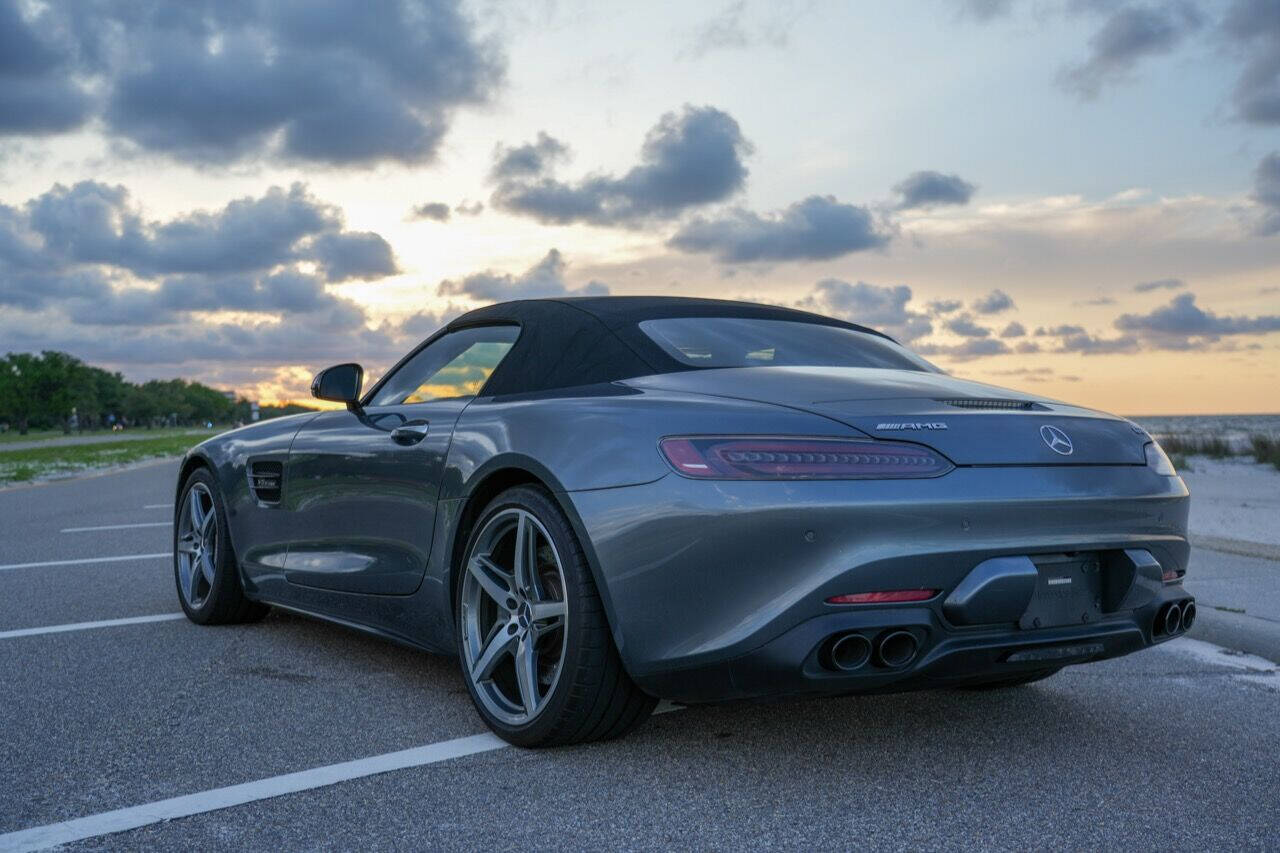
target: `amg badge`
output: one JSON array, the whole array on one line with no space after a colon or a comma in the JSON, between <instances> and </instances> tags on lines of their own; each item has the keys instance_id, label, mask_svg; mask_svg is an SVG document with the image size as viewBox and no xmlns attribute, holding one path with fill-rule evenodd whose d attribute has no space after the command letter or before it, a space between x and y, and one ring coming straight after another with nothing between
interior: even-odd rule
<instances>
[{"instance_id":1,"label":"amg badge","mask_svg":"<svg viewBox=\"0 0 1280 853\"><path fill-rule=\"evenodd\" d=\"M879 423L876 427L876 431L895 430L945 430L948 428L945 422L891 422L887 423Z\"/></svg>"}]
</instances>

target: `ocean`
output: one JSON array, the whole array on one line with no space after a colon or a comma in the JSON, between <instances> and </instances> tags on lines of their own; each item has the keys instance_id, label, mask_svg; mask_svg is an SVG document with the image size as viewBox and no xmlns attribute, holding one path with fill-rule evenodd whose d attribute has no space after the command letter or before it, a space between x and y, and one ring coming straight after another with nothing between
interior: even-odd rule
<instances>
[{"instance_id":1,"label":"ocean","mask_svg":"<svg viewBox=\"0 0 1280 853\"><path fill-rule=\"evenodd\" d=\"M1131 416L1130 419L1136 422L1157 438L1174 435L1181 437L1196 438L1218 437L1236 446L1248 446L1249 436L1261 434L1280 439L1280 414L1262 414L1258 415L1193 415L1171 416Z\"/></svg>"}]
</instances>

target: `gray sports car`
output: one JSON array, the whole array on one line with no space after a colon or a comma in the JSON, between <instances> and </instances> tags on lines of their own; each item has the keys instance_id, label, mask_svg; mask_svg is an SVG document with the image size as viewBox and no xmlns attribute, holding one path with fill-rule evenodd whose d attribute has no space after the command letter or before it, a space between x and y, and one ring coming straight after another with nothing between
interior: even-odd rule
<instances>
[{"instance_id":1,"label":"gray sports car","mask_svg":"<svg viewBox=\"0 0 1280 853\"><path fill-rule=\"evenodd\" d=\"M1157 443L1140 427L1119 417L949 376L877 331L826 317L769 306L700 299L618 297L518 301L481 308L448 323L362 394L361 366L343 363L318 374L311 391L346 408L265 421L217 436L187 453L177 483L174 571L182 607L193 621L204 624L254 620L274 606L331 620L429 651L456 654L479 715L502 737L521 745L563 744L619 736L645 720L659 697L686 703L788 695L887 692L929 687L1012 686L1045 678L1063 667L1127 654L1183 633L1195 621L1195 603L1181 587L1187 561L1188 490Z\"/></svg>"}]
</instances>

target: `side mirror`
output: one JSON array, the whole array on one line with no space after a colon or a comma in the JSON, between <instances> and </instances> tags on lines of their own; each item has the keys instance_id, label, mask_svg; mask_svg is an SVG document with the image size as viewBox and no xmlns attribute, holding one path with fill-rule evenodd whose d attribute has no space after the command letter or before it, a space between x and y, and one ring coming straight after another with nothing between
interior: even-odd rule
<instances>
[{"instance_id":1,"label":"side mirror","mask_svg":"<svg viewBox=\"0 0 1280 853\"><path fill-rule=\"evenodd\" d=\"M314 377L311 387L311 392L314 397L323 400L346 403L349 409L355 410L359 409L359 399L363 378L363 368L358 363L344 363L324 369Z\"/></svg>"}]
</instances>

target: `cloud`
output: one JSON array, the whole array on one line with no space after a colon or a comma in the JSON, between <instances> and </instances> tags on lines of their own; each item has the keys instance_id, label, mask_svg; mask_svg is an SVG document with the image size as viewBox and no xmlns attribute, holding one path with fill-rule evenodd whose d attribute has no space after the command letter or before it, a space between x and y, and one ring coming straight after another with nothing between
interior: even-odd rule
<instances>
[{"instance_id":1,"label":"cloud","mask_svg":"<svg viewBox=\"0 0 1280 853\"><path fill-rule=\"evenodd\" d=\"M271 187L261 198L237 198L216 212L196 211L165 222L146 222L124 187L84 181L69 187L58 184L25 205L25 216L31 232L39 235L51 265L100 264L121 268L143 277L182 273L221 274L262 270L297 261L314 261L327 269L330 281L381 277L398 271L390 246L377 233L344 231L342 211L312 197L304 184L296 183L289 188Z\"/></svg>"},{"instance_id":2,"label":"cloud","mask_svg":"<svg viewBox=\"0 0 1280 853\"><path fill-rule=\"evenodd\" d=\"M970 305L975 312L982 314L996 314L1014 308L1015 304L1010 296L1000 289L993 289L990 293L973 301Z\"/></svg>"},{"instance_id":3,"label":"cloud","mask_svg":"<svg viewBox=\"0 0 1280 853\"><path fill-rule=\"evenodd\" d=\"M578 288L569 287L565 279L566 264L559 251L552 248L542 260L518 276L490 271L476 273L459 280L443 280L437 288L438 295L456 295L483 302L500 302L509 300L566 296L600 296L610 294L607 285L594 280Z\"/></svg>"},{"instance_id":4,"label":"cloud","mask_svg":"<svg viewBox=\"0 0 1280 853\"><path fill-rule=\"evenodd\" d=\"M855 283L834 279L825 279L818 282L810 293L797 303L797 307L846 320L882 331L900 341L908 342L930 334L934 329L928 317L907 307L912 298L912 289L906 285L880 286L860 281Z\"/></svg>"},{"instance_id":5,"label":"cloud","mask_svg":"<svg viewBox=\"0 0 1280 853\"><path fill-rule=\"evenodd\" d=\"M463 216L476 216L483 212L484 206L482 202L478 201L474 201L464 200L454 207L454 212Z\"/></svg>"},{"instance_id":6,"label":"cloud","mask_svg":"<svg viewBox=\"0 0 1280 853\"><path fill-rule=\"evenodd\" d=\"M966 361L984 357L1009 354L1013 352L1004 341L994 338L970 338L962 343L954 345L929 344L914 347L915 351L924 356L945 356L957 361Z\"/></svg>"},{"instance_id":7,"label":"cloud","mask_svg":"<svg viewBox=\"0 0 1280 853\"><path fill-rule=\"evenodd\" d=\"M432 161L456 108L488 101L503 79L504 61L494 46L478 39L456 0L386 0L373 15L364 4L349 2L306 3L248 0L232 3L139 4L125 0L33 6L24 16L12 0L0 3L0 132L47 133L73 129L98 116L107 135L142 150L201 164L267 159L362 167L385 161L418 164Z\"/></svg>"},{"instance_id":8,"label":"cloud","mask_svg":"<svg viewBox=\"0 0 1280 853\"><path fill-rule=\"evenodd\" d=\"M296 364L324 340L363 338L368 331L368 316L358 304L329 292L328 284L356 278L373 279L399 272L389 245L378 233L345 231L342 211L311 196L304 185L270 188L261 197L237 199L214 211L196 211L162 221L148 220L125 188L86 181L69 187L57 185L18 208L0 205L0 304L6 305L0 336L8 346L65 349L85 358L150 366L183 364L201 356L237 364L267 357L279 363ZM226 313L259 317L231 322ZM185 339L189 349L179 354L174 349ZM299 349L291 354L286 345L292 341Z\"/></svg>"},{"instance_id":9,"label":"cloud","mask_svg":"<svg viewBox=\"0 0 1280 853\"><path fill-rule=\"evenodd\" d=\"M989 371L990 375L1016 377L1032 382L1043 382L1053 380L1075 382L1080 381L1080 377L1072 375L1060 375L1051 367L1040 367L1034 368L1023 367L1005 370L997 370Z\"/></svg>"},{"instance_id":10,"label":"cloud","mask_svg":"<svg viewBox=\"0 0 1280 853\"><path fill-rule=\"evenodd\" d=\"M507 147L500 143L495 146L493 157L493 164L490 170L490 179L496 181L511 179L538 177L551 170L555 165L569 158L569 150L567 145L544 132L539 132L535 142L513 147Z\"/></svg>"},{"instance_id":11,"label":"cloud","mask_svg":"<svg viewBox=\"0 0 1280 853\"><path fill-rule=\"evenodd\" d=\"M926 312L932 316L937 316L951 313L960 309L964 305L961 300L940 300L932 300L926 304Z\"/></svg>"},{"instance_id":12,"label":"cloud","mask_svg":"<svg viewBox=\"0 0 1280 853\"><path fill-rule=\"evenodd\" d=\"M1013 0L960 0L960 16L970 17L980 22L987 22L997 18L1007 16L1013 9Z\"/></svg>"},{"instance_id":13,"label":"cloud","mask_svg":"<svg viewBox=\"0 0 1280 853\"><path fill-rule=\"evenodd\" d=\"M1255 233L1261 236L1280 234L1280 150L1269 154L1261 160L1255 171L1255 188L1252 198L1264 208L1264 214L1255 227Z\"/></svg>"},{"instance_id":14,"label":"cloud","mask_svg":"<svg viewBox=\"0 0 1280 853\"><path fill-rule=\"evenodd\" d=\"M1006 339L1011 338L1022 337L1026 335L1026 329L1020 322L1012 321L1005 326L999 336Z\"/></svg>"},{"instance_id":15,"label":"cloud","mask_svg":"<svg viewBox=\"0 0 1280 853\"><path fill-rule=\"evenodd\" d=\"M1113 297L1101 296L1088 299L1075 301L1073 304L1077 305L1096 306L1114 305L1116 301Z\"/></svg>"},{"instance_id":16,"label":"cloud","mask_svg":"<svg viewBox=\"0 0 1280 853\"><path fill-rule=\"evenodd\" d=\"M553 174L557 164L565 158L568 147L543 132L536 142L513 148L498 146L489 178L496 184L492 199L493 206L546 223L563 224L580 221L588 224L637 226L649 221L672 219L693 208L727 199L742 189L748 172L742 161L753 150L731 115L712 107L685 106L680 113L666 113L648 133L641 149L640 163L621 176L594 174L575 182L559 181Z\"/></svg>"},{"instance_id":17,"label":"cloud","mask_svg":"<svg viewBox=\"0 0 1280 853\"><path fill-rule=\"evenodd\" d=\"M440 222L448 222L451 212L449 205L441 202L422 203L412 208L408 218L412 220L428 220Z\"/></svg>"},{"instance_id":18,"label":"cloud","mask_svg":"<svg viewBox=\"0 0 1280 853\"><path fill-rule=\"evenodd\" d=\"M1247 123L1271 126L1280 124L1280 7L1272 0L1235 0L1224 17L1222 33L1245 57L1245 62L1233 92L1232 99L1237 116Z\"/></svg>"},{"instance_id":19,"label":"cloud","mask_svg":"<svg viewBox=\"0 0 1280 853\"><path fill-rule=\"evenodd\" d=\"M57 25L48 11L34 13L29 18L20 12L17 0L0 0L0 135L43 135L70 131L83 125L91 115L92 101L87 91L70 78L68 58L59 44Z\"/></svg>"},{"instance_id":20,"label":"cloud","mask_svg":"<svg viewBox=\"0 0 1280 853\"><path fill-rule=\"evenodd\" d=\"M400 271L389 243L376 232L330 232L317 235L303 250L305 255L311 257L324 269L328 282L340 282L354 279L369 280L394 275Z\"/></svg>"},{"instance_id":21,"label":"cloud","mask_svg":"<svg viewBox=\"0 0 1280 853\"><path fill-rule=\"evenodd\" d=\"M969 314L962 314L948 320L943 327L953 333L963 337L976 338L986 338L992 334L992 330L975 323Z\"/></svg>"},{"instance_id":22,"label":"cloud","mask_svg":"<svg viewBox=\"0 0 1280 853\"><path fill-rule=\"evenodd\" d=\"M896 207L900 210L927 208L940 205L967 205L977 187L954 174L948 175L935 171L918 171L913 173L892 189L901 198Z\"/></svg>"},{"instance_id":23,"label":"cloud","mask_svg":"<svg viewBox=\"0 0 1280 853\"><path fill-rule=\"evenodd\" d=\"M1138 340L1134 336L1128 335L1115 338L1104 338L1095 336L1081 330L1066 335L1061 338L1057 352L1072 352L1086 354L1107 354L1136 352L1139 348Z\"/></svg>"},{"instance_id":24,"label":"cloud","mask_svg":"<svg viewBox=\"0 0 1280 853\"><path fill-rule=\"evenodd\" d=\"M876 221L867 208L838 202L833 196L811 196L779 212L763 216L738 207L714 219L696 218L687 223L669 240L668 245L685 252L710 253L725 263L798 260L809 261L832 259L853 252L884 247L892 237L886 226Z\"/></svg>"},{"instance_id":25,"label":"cloud","mask_svg":"<svg viewBox=\"0 0 1280 853\"><path fill-rule=\"evenodd\" d=\"M1196 6L1186 0L1168 0L1153 5L1126 5L1113 9L1101 27L1089 41L1090 55L1083 63L1065 68L1059 73L1058 82L1065 89L1085 99L1095 99L1105 85L1125 80L1142 58L1169 53L1189 34L1199 29L1205 21Z\"/></svg>"},{"instance_id":26,"label":"cloud","mask_svg":"<svg viewBox=\"0 0 1280 853\"><path fill-rule=\"evenodd\" d=\"M1263 334L1280 331L1280 315L1238 316L1221 316L1195 305L1196 296L1192 293L1183 293L1174 297L1170 303L1145 314L1123 314L1115 320L1114 325L1119 330L1139 335L1149 344L1157 348L1179 350L1203 348L1218 341L1222 336Z\"/></svg>"},{"instance_id":27,"label":"cloud","mask_svg":"<svg viewBox=\"0 0 1280 853\"><path fill-rule=\"evenodd\" d=\"M788 43L791 29L809 7L805 4L775 0L764 6L774 14L768 19L756 24L749 20L747 0L737 0L726 5L719 11L703 21L689 34L686 45L676 54L680 58L698 59L708 54L720 50L741 50L763 45L781 48Z\"/></svg>"},{"instance_id":28,"label":"cloud","mask_svg":"<svg viewBox=\"0 0 1280 853\"><path fill-rule=\"evenodd\" d=\"M1167 278L1137 283L1133 287L1134 292L1148 292L1156 290L1165 289L1170 290L1183 288L1185 284L1182 280L1173 278Z\"/></svg>"}]
</instances>

